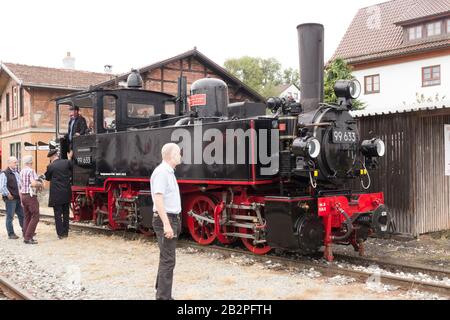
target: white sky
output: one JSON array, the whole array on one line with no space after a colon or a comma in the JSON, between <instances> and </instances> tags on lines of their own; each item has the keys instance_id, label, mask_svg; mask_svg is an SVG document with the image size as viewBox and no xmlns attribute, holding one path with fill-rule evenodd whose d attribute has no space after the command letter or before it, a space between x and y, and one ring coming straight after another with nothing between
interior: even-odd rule
<instances>
[{"instance_id":1,"label":"white sky","mask_svg":"<svg viewBox=\"0 0 450 320\"><path fill-rule=\"evenodd\" d=\"M204 0L170 0L160 1L128 0L124 1L84 0L23 0L19 1L2 1L0 7L0 61L62 68L62 60L68 50L76 58L75 69L102 72L104 64L112 64L114 73L128 72L132 67L139 68L184 52L196 46L198 50L221 65L228 58L246 55L277 58L285 67L298 68L298 47L296 25L312 21L325 25L325 60L333 53L358 9L379 3L384 0L354 0L336 1L314 0L228 0L224 1Z\"/></svg>"}]
</instances>

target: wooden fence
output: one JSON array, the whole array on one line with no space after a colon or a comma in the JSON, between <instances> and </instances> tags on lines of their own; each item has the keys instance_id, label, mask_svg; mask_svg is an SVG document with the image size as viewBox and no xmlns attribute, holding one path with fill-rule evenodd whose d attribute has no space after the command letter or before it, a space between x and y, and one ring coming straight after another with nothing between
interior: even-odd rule
<instances>
[{"instance_id":1,"label":"wooden fence","mask_svg":"<svg viewBox=\"0 0 450 320\"><path fill-rule=\"evenodd\" d=\"M444 175L444 124L450 124L450 110L446 109L368 116L358 118L360 133L363 139L370 138L376 136L380 137L386 144L386 154L380 161L379 169L371 172L372 184L371 191L380 190L384 192L386 203L393 215L398 232L411 234L417 236L424 233L450 229L450 177Z\"/></svg>"}]
</instances>

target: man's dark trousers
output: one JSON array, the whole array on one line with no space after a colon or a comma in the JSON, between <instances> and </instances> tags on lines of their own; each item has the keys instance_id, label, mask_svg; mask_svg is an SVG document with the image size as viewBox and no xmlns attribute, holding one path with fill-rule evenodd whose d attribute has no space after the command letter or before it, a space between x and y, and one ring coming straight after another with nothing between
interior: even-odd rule
<instances>
[{"instance_id":1,"label":"man's dark trousers","mask_svg":"<svg viewBox=\"0 0 450 320\"><path fill-rule=\"evenodd\" d=\"M63 204L61 205L56 205L53 207L54 213L55 223L57 235L61 237L64 236L68 236L69 230L69 204Z\"/></svg>"},{"instance_id":2,"label":"man's dark trousers","mask_svg":"<svg viewBox=\"0 0 450 320\"><path fill-rule=\"evenodd\" d=\"M156 235L160 251L160 255L158 271L155 288L156 288L156 300L168 300L172 299L172 295L173 273L176 261L176 250L177 238L181 231L181 215L167 214L175 236L173 239L169 239L164 236L164 230L162 221L159 216L153 216L153 228Z\"/></svg>"}]
</instances>

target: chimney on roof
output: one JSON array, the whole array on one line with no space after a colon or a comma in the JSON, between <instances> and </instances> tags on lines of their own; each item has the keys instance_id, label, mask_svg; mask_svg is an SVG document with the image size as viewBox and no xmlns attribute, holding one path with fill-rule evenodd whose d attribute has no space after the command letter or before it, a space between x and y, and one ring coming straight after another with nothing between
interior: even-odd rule
<instances>
[{"instance_id":1,"label":"chimney on roof","mask_svg":"<svg viewBox=\"0 0 450 320\"><path fill-rule=\"evenodd\" d=\"M112 65L104 65L104 72L108 74L112 74Z\"/></svg>"},{"instance_id":2,"label":"chimney on roof","mask_svg":"<svg viewBox=\"0 0 450 320\"><path fill-rule=\"evenodd\" d=\"M65 58L63 60L63 68L68 69L75 69L75 58L71 56L70 52L67 52L67 54Z\"/></svg>"}]
</instances>

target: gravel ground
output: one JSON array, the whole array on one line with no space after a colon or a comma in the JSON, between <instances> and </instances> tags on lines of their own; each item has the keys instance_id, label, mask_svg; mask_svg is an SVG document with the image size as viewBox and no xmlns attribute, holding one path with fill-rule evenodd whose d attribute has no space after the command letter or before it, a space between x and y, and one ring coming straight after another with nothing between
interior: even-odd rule
<instances>
[{"instance_id":1,"label":"gravel ground","mask_svg":"<svg viewBox=\"0 0 450 320\"><path fill-rule=\"evenodd\" d=\"M423 235L416 239L408 241L399 241L392 239L384 239L370 238L365 243L365 254L369 257L382 257L426 265L431 267L444 268L450 269L450 231L427 235ZM347 255L358 255L351 246L334 246L334 251L338 253L343 253Z\"/></svg>"},{"instance_id":2,"label":"gravel ground","mask_svg":"<svg viewBox=\"0 0 450 320\"><path fill-rule=\"evenodd\" d=\"M38 245L25 245L21 240L7 240L4 217L0 217L0 272L42 299L154 299L154 281L157 270L159 250L154 242L139 240L125 240L119 236L92 235L86 232L72 232L67 240L58 240L53 226L40 223L37 230ZM360 284L351 278L338 276L331 278L324 277L314 269L304 270L292 269L286 270L276 263L258 263L245 256L234 256L228 257L215 253L200 253L191 248L179 248L177 252L177 263L174 280L174 298L179 299L438 299L436 295L412 291L406 293L377 283Z\"/></svg>"}]
</instances>

